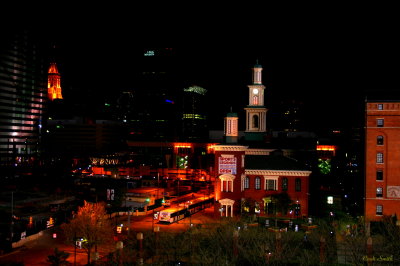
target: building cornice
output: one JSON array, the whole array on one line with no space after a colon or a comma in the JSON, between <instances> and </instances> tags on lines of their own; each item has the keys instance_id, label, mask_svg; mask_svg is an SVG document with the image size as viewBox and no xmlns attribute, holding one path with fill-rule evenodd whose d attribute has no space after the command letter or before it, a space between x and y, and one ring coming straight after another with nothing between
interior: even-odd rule
<instances>
[{"instance_id":1,"label":"building cornice","mask_svg":"<svg viewBox=\"0 0 400 266\"><path fill-rule=\"evenodd\" d=\"M232 145L217 145L215 146L214 147L214 151L245 151L248 147L249 146Z\"/></svg>"},{"instance_id":2,"label":"building cornice","mask_svg":"<svg viewBox=\"0 0 400 266\"><path fill-rule=\"evenodd\" d=\"M245 172L246 175L261 175L266 176L264 175L275 176L308 176L312 173L311 171L291 170L260 170L246 169Z\"/></svg>"},{"instance_id":3,"label":"building cornice","mask_svg":"<svg viewBox=\"0 0 400 266\"><path fill-rule=\"evenodd\" d=\"M251 149L247 149L245 153L247 155L268 155L275 150L277 149L253 149L249 148Z\"/></svg>"}]
</instances>

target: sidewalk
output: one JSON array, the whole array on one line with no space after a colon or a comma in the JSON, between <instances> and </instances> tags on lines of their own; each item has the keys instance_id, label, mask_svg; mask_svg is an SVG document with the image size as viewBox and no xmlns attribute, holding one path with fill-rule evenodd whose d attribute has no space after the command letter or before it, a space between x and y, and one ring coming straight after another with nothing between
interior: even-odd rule
<instances>
[{"instance_id":1,"label":"sidewalk","mask_svg":"<svg viewBox=\"0 0 400 266\"><path fill-rule=\"evenodd\" d=\"M69 245L64 242L60 228L54 227L43 232L43 235L37 239L28 242L23 246L15 249L9 253L4 254L0 256L0 265L10 263L23 263L24 265L35 266L51 265L47 261L48 256L54 254L54 249L57 248L61 251L64 251L70 254L68 260L73 266L75 259L75 249L73 245ZM87 253L82 249L76 249L76 265L87 265ZM98 251L100 256L100 258L109 254L109 253L113 247L99 247ZM53 233L57 233L57 238L53 238Z\"/></svg>"}]
</instances>

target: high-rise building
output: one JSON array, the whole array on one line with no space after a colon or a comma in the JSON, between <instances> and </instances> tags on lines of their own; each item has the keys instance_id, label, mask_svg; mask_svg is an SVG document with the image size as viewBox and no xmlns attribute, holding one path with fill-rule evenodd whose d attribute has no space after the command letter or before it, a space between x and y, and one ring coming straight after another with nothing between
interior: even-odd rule
<instances>
[{"instance_id":1,"label":"high-rise building","mask_svg":"<svg viewBox=\"0 0 400 266\"><path fill-rule=\"evenodd\" d=\"M22 30L10 31L6 32L2 32L2 40L0 43L0 146L0 164L12 166L28 164L31 164L38 152L41 139L42 117L44 110L44 104L47 98L46 87L46 80L47 76L46 72L44 51L32 32Z\"/></svg>"},{"instance_id":2,"label":"high-rise building","mask_svg":"<svg viewBox=\"0 0 400 266\"><path fill-rule=\"evenodd\" d=\"M133 108L128 112L119 115L129 129L130 134L129 139L135 140L158 141L173 141L177 139L178 113L177 102L178 94L184 89L178 83L176 72L176 53L174 48L148 48L143 50L143 54L139 56L138 60L141 69L136 69L133 74L132 83L128 89L124 90L124 94L118 106L118 111L124 111L124 104L129 104Z\"/></svg>"},{"instance_id":3,"label":"high-rise building","mask_svg":"<svg viewBox=\"0 0 400 266\"><path fill-rule=\"evenodd\" d=\"M191 86L183 89L182 112L182 126L181 141L207 141L208 137L207 116L206 111L207 107L206 100L206 96L207 90L199 86Z\"/></svg>"},{"instance_id":4,"label":"high-rise building","mask_svg":"<svg viewBox=\"0 0 400 266\"><path fill-rule=\"evenodd\" d=\"M399 175L400 169L400 101L388 100L366 100L365 107L365 203L365 216L367 220L379 220L385 215L400 215L400 179Z\"/></svg>"}]
</instances>

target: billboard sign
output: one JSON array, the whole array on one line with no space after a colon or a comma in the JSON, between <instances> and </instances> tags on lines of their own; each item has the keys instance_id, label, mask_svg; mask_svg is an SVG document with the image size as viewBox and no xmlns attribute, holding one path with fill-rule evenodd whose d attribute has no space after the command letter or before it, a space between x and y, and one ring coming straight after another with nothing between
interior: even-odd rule
<instances>
[{"instance_id":1,"label":"billboard sign","mask_svg":"<svg viewBox=\"0 0 400 266\"><path fill-rule=\"evenodd\" d=\"M219 157L219 174L237 174L237 169L236 171L237 165L237 161L236 157Z\"/></svg>"}]
</instances>

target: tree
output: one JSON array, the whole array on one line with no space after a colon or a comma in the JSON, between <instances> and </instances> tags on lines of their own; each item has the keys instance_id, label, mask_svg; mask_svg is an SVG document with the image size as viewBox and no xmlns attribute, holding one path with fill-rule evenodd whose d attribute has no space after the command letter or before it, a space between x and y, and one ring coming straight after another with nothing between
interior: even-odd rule
<instances>
[{"instance_id":1,"label":"tree","mask_svg":"<svg viewBox=\"0 0 400 266\"><path fill-rule=\"evenodd\" d=\"M48 256L47 262L54 266L58 266L69 265L69 263L67 260L70 255L70 254L64 251L59 251L58 248L55 248L54 250L54 254Z\"/></svg>"},{"instance_id":2,"label":"tree","mask_svg":"<svg viewBox=\"0 0 400 266\"><path fill-rule=\"evenodd\" d=\"M108 219L104 203L89 203L85 201L83 206L78 208L78 210L74 218L68 223L62 225L62 228L65 234L67 241L74 244L77 238L83 239L82 246L88 255L88 263L89 265L91 260L90 256L94 246L96 253L98 244L104 244L113 240L113 228L110 220Z\"/></svg>"},{"instance_id":3,"label":"tree","mask_svg":"<svg viewBox=\"0 0 400 266\"><path fill-rule=\"evenodd\" d=\"M275 194L271 196L271 197L276 205L276 212L280 212L282 216L283 215L287 215L286 214L289 208L292 203L292 201L290 197L287 193L283 192L284 193Z\"/></svg>"}]
</instances>

